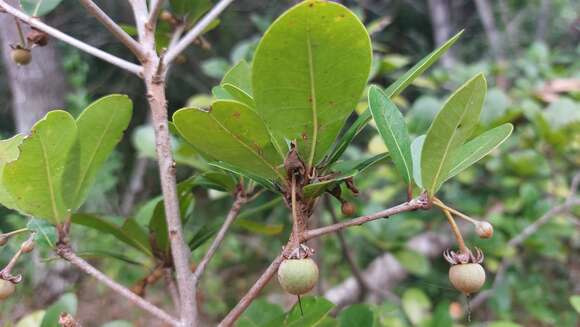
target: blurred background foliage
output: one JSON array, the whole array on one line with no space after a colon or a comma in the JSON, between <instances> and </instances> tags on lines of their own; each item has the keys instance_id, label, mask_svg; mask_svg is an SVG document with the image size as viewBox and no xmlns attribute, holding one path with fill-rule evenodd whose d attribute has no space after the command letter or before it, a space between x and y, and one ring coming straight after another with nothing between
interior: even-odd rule
<instances>
[{"instance_id":1,"label":"blurred background foliage","mask_svg":"<svg viewBox=\"0 0 580 327\"><path fill-rule=\"evenodd\" d=\"M468 235L468 243L485 250L489 297L472 307L471 322L467 322L466 298L453 289L447 279L448 265L439 254L450 245L451 235L443 215L436 211L407 213L388 220L378 221L342 232L352 263L348 264L339 239L329 235L311 246L316 248L322 279L312 295L324 296L338 304L337 308L321 296L302 299L307 316L299 317L293 308L286 320L305 327L310 313L319 326L575 326L580 325L580 207L554 216L516 247L507 244L552 208L570 196L570 183L580 164L580 8L577 0L527 1L402 0L372 1L340 1L358 14L372 35L374 59L370 83L386 86L417 61L458 30L466 32L440 64L415 81L412 87L394 100L404 113L413 136L423 135L448 94L476 72L484 72L490 84L480 130L511 122L516 126L513 136L491 155L444 186L439 197L461 211L491 221L495 227L494 239L483 241ZM127 93L135 102L135 114L128 134L102 170L83 211L120 225L128 216L143 224L156 215L160 192L154 160L154 141L141 82L128 74L59 43L57 51L67 83L66 108L75 114L96 98L111 93ZM0 325L35 326L52 313L66 308L88 326L151 326L153 322L102 286L60 264L42 243L32 260L18 264L26 279L13 298L0 304ZM210 267L199 296L206 324L212 325L236 303L277 253L290 231L287 208L271 195L264 194L246 207ZM250 61L261 34L292 2L239 0L222 15L219 25L191 47L171 71L168 93L170 111L187 105L208 106L212 89L232 65L243 59ZM138 285L156 266L152 258L112 237L76 224L73 229L75 247L108 274L126 285ZM185 232L192 241L194 263L200 259L209 239L223 220L232 199L227 193L203 187L194 187ZM358 214L369 213L405 200L406 189L391 163L381 162L357 177L356 182L362 194L352 199ZM75 3L66 1L46 19L66 32L126 58L130 55ZM243 317L239 326L261 326L288 310L296 299L285 295L273 281ZM0 70L0 135L4 138L17 132L6 70ZM343 156L351 160L385 151L384 146L371 122ZM208 166L176 136L174 144L179 180L184 180ZM4 232L27 226L39 231L48 240L53 232L39 221L29 221L0 207L0 230ZM99 1L120 22L131 24L126 2ZM162 281L147 287L147 296L156 302L170 306ZM357 270L368 279L366 292L339 293L352 289ZM333 220L322 202L313 223L326 225ZM0 262L7 262L18 243L0 248ZM364 97L357 108L359 113L367 107ZM331 199L333 210L340 212L339 204ZM61 284L54 292L46 285Z\"/></svg>"}]
</instances>

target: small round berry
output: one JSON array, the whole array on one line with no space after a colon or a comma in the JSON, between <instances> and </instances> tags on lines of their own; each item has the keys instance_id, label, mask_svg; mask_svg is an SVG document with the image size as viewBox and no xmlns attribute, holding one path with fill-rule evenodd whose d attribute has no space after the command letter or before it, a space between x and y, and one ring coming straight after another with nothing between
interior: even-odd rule
<instances>
[{"instance_id":1,"label":"small round berry","mask_svg":"<svg viewBox=\"0 0 580 327\"><path fill-rule=\"evenodd\" d=\"M160 20L168 23L172 23L174 19L174 17L172 13L167 10L163 10L159 16Z\"/></svg>"},{"instance_id":2,"label":"small round berry","mask_svg":"<svg viewBox=\"0 0 580 327\"><path fill-rule=\"evenodd\" d=\"M15 288L16 288L14 284L8 281L0 279L0 301L8 298L15 292Z\"/></svg>"},{"instance_id":3,"label":"small round berry","mask_svg":"<svg viewBox=\"0 0 580 327\"><path fill-rule=\"evenodd\" d=\"M291 294L300 295L307 293L315 286L318 280L319 274L318 268L315 262L309 258L304 259L287 259L282 262L278 270L278 279L280 284L285 291Z\"/></svg>"},{"instance_id":4,"label":"small round berry","mask_svg":"<svg viewBox=\"0 0 580 327\"><path fill-rule=\"evenodd\" d=\"M29 49L18 47L12 49L11 53L11 57L14 63L15 63L19 65L26 65L30 63L32 59L32 57L30 49Z\"/></svg>"},{"instance_id":5,"label":"small round berry","mask_svg":"<svg viewBox=\"0 0 580 327\"><path fill-rule=\"evenodd\" d=\"M33 251L35 246L34 240L30 239L26 241L21 245L22 252L25 253L29 253Z\"/></svg>"},{"instance_id":6,"label":"small round berry","mask_svg":"<svg viewBox=\"0 0 580 327\"><path fill-rule=\"evenodd\" d=\"M341 208L342 214L345 216L352 216L354 215L356 211L356 207L353 203L346 201L342 203Z\"/></svg>"},{"instance_id":7,"label":"small round berry","mask_svg":"<svg viewBox=\"0 0 580 327\"><path fill-rule=\"evenodd\" d=\"M3 236L0 236L0 246L3 246L8 243L9 237L5 236L1 235Z\"/></svg>"},{"instance_id":8,"label":"small round berry","mask_svg":"<svg viewBox=\"0 0 580 327\"><path fill-rule=\"evenodd\" d=\"M477 233L480 238L488 239L492 237L494 232L493 227L490 222L485 221L481 221L476 224L475 228Z\"/></svg>"},{"instance_id":9,"label":"small round berry","mask_svg":"<svg viewBox=\"0 0 580 327\"><path fill-rule=\"evenodd\" d=\"M450 267L449 274L449 278L454 287L458 290L468 295L472 293L476 292L484 285L486 277L485 271L481 265L477 263L467 263L465 264L457 264Z\"/></svg>"}]
</instances>

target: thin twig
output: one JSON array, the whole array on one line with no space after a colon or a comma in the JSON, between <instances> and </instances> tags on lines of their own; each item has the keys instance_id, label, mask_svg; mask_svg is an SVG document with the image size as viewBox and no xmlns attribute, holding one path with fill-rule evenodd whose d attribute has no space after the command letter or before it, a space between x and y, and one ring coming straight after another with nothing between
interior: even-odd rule
<instances>
[{"instance_id":1,"label":"thin twig","mask_svg":"<svg viewBox=\"0 0 580 327\"><path fill-rule=\"evenodd\" d=\"M8 281L18 285L22 280L22 275L18 274L19 275L12 275L12 270L16 264L20 257L24 252L23 245L34 240L35 233L31 233L27 240L28 241L23 242L19 249L14 255L9 262L0 272L0 279Z\"/></svg>"},{"instance_id":2,"label":"thin twig","mask_svg":"<svg viewBox=\"0 0 580 327\"><path fill-rule=\"evenodd\" d=\"M426 209L430 207L430 204L425 194L420 196L409 201L387 209L371 214L362 216L346 221L315 229L309 230L305 233L303 241L309 240L316 237L335 232L348 227L360 225L375 220L383 218L388 218L393 215L404 212L420 209Z\"/></svg>"},{"instance_id":3,"label":"thin twig","mask_svg":"<svg viewBox=\"0 0 580 327\"><path fill-rule=\"evenodd\" d=\"M276 273L280 265L284 259L284 255L279 255L274 259L270 265L237 304L226 316L219 324L218 327L228 327L233 326L234 323L260 293L261 291L268 283ZM288 246L286 248L290 249L292 247Z\"/></svg>"},{"instance_id":4,"label":"thin twig","mask_svg":"<svg viewBox=\"0 0 580 327\"><path fill-rule=\"evenodd\" d=\"M91 0L79 0L84 7L96 18L97 18L108 31L122 43L138 58L143 61L145 57L141 45L128 34L116 23L96 4Z\"/></svg>"},{"instance_id":5,"label":"thin twig","mask_svg":"<svg viewBox=\"0 0 580 327\"><path fill-rule=\"evenodd\" d=\"M218 233L203 258L198 265L194 273L194 283L197 285L202 275L206 269L209 262L213 257L215 253L221 244L227 232L240 212L242 205L246 202L247 198L242 189L240 189L236 194L235 199L230 210L227 215L227 216Z\"/></svg>"},{"instance_id":6,"label":"thin twig","mask_svg":"<svg viewBox=\"0 0 580 327\"><path fill-rule=\"evenodd\" d=\"M69 246L65 244L61 244L57 246L57 254L64 259L77 267L86 273L90 275L116 292L144 310L163 321L173 326L180 326L179 321L174 318L161 309L150 302L140 297L132 292L124 286L116 282L91 265L83 259L77 256Z\"/></svg>"},{"instance_id":7,"label":"thin twig","mask_svg":"<svg viewBox=\"0 0 580 327\"><path fill-rule=\"evenodd\" d=\"M150 3L150 13L148 21L148 24L153 28L163 7L164 1L165 0L151 0Z\"/></svg>"},{"instance_id":8,"label":"thin twig","mask_svg":"<svg viewBox=\"0 0 580 327\"><path fill-rule=\"evenodd\" d=\"M137 75L141 74L141 66L135 64L115 56L109 53L87 44L60 31L38 20L31 17L19 10L7 4L4 0L0 0L0 8L4 10L5 12L38 29L78 49L94 56Z\"/></svg>"},{"instance_id":9,"label":"thin twig","mask_svg":"<svg viewBox=\"0 0 580 327\"><path fill-rule=\"evenodd\" d=\"M442 207L442 210L446 217L453 233L457 241L459 249L461 253L466 254L470 253L466 245L458 226L457 225L453 217L450 212L446 209Z\"/></svg>"},{"instance_id":10,"label":"thin twig","mask_svg":"<svg viewBox=\"0 0 580 327\"><path fill-rule=\"evenodd\" d=\"M193 42L217 16L219 16L224 9L235 0L221 0L183 37L180 41L168 50L164 59L164 63L166 67L170 63Z\"/></svg>"}]
</instances>

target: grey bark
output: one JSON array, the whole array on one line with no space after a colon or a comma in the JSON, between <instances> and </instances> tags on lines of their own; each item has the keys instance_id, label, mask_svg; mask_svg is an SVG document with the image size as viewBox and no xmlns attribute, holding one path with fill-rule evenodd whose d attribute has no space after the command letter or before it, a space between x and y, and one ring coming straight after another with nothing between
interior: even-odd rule
<instances>
[{"instance_id":1,"label":"grey bark","mask_svg":"<svg viewBox=\"0 0 580 327\"><path fill-rule=\"evenodd\" d=\"M432 28L433 30L433 35L436 46L443 44L446 41L452 36L452 29L451 16L449 10L449 4L447 0L429 0L428 2ZM449 49L441 58L441 63L444 68L449 69L454 65L456 61L453 49Z\"/></svg>"}]
</instances>

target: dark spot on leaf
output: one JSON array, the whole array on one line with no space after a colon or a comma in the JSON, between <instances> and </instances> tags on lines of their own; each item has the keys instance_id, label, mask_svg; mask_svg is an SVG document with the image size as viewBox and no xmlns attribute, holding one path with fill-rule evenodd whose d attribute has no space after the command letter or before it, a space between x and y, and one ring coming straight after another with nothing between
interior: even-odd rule
<instances>
[{"instance_id":1,"label":"dark spot on leaf","mask_svg":"<svg viewBox=\"0 0 580 327\"><path fill-rule=\"evenodd\" d=\"M240 112L237 112L237 111L233 113L232 116L237 119L241 118L240 117Z\"/></svg>"},{"instance_id":2,"label":"dark spot on leaf","mask_svg":"<svg viewBox=\"0 0 580 327\"><path fill-rule=\"evenodd\" d=\"M331 100L330 102L329 100L329 105L334 107L336 105L335 101Z\"/></svg>"},{"instance_id":3,"label":"dark spot on leaf","mask_svg":"<svg viewBox=\"0 0 580 327\"><path fill-rule=\"evenodd\" d=\"M307 141L308 140L308 136L306 132L302 132L301 137L304 141Z\"/></svg>"},{"instance_id":4,"label":"dark spot on leaf","mask_svg":"<svg viewBox=\"0 0 580 327\"><path fill-rule=\"evenodd\" d=\"M311 105L313 101L312 96L309 96L308 101Z\"/></svg>"},{"instance_id":5,"label":"dark spot on leaf","mask_svg":"<svg viewBox=\"0 0 580 327\"><path fill-rule=\"evenodd\" d=\"M311 9L314 5L314 3L311 3L308 5Z\"/></svg>"}]
</instances>

